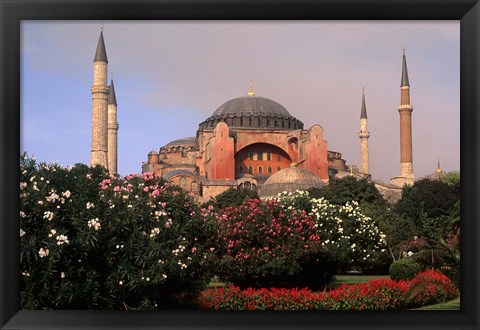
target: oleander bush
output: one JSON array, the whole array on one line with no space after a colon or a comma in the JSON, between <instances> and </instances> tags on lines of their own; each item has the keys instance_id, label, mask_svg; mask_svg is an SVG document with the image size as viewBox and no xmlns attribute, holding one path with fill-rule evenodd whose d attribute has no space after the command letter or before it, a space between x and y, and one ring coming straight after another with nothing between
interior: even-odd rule
<instances>
[{"instance_id":1,"label":"oleander bush","mask_svg":"<svg viewBox=\"0 0 480 330\"><path fill-rule=\"evenodd\" d=\"M323 199L310 198L309 193L304 191L299 191L292 193L282 193L277 198L265 201L253 199L238 206L227 207L214 213L218 223L218 244L217 255L219 262L217 273L222 280L236 285L242 288L253 287L259 288L266 287L308 287L312 289L320 288L330 281L333 275L339 271L356 267L364 267L375 262L379 256L386 255L386 245L385 236L375 225L372 219L364 215L356 202L339 205L332 204Z\"/></svg>"},{"instance_id":2,"label":"oleander bush","mask_svg":"<svg viewBox=\"0 0 480 330\"><path fill-rule=\"evenodd\" d=\"M353 268L361 270L376 266L380 260L385 259L388 255L386 248L387 247L386 236L376 225L373 219L365 215L359 205L357 201L347 202L343 205L339 205L331 203L323 198L312 198L307 191L299 191L291 193L281 193L277 198L280 203L288 210L307 210L308 214L315 222L322 241L322 246L327 252L328 259L335 263L337 273L341 273Z\"/></svg>"},{"instance_id":3,"label":"oleander bush","mask_svg":"<svg viewBox=\"0 0 480 330\"><path fill-rule=\"evenodd\" d=\"M459 293L454 283L443 274L435 271L429 270L419 274L411 281L396 281L388 279L380 279L354 285L345 284L340 287L327 291L314 292L306 288L302 289L295 288L291 289L254 289L250 288L243 290L235 286L205 290L199 297L198 305L203 309L224 310L394 310L415 308L427 305L446 302L456 297Z\"/></svg>"},{"instance_id":4,"label":"oleander bush","mask_svg":"<svg viewBox=\"0 0 480 330\"><path fill-rule=\"evenodd\" d=\"M284 209L281 203L274 200L266 201L253 199L238 206L224 208L215 214L218 224L218 246L217 251L218 263L217 274L221 280L237 285L243 288L251 286L256 287L280 287L306 285L327 282L333 273L333 268L324 260L323 256L326 251L323 247L315 221L304 211Z\"/></svg>"},{"instance_id":5,"label":"oleander bush","mask_svg":"<svg viewBox=\"0 0 480 330\"><path fill-rule=\"evenodd\" d=\"M193 198L178 187L166 185L164 180L150 173L121 177L110 177L103 168L79 164L65 168L52 164L39 163L25 154L20 159L21 176L20 185L20 244L21 282L21 308L26 309L158 309L190 306L198 292L205 288L212 275L213 263L211 240L215 238L216 224L203 217Z\"/></svg>"},{"instance_id":6,"label":"oleander bush","mask_svg":"<svg viewBox=\"0 0 480 330\"><path fill-rule=\"evenodd\" d=\"M391 265L389 271L391 279L396 280L409 280L414 278L422 269L422 268L414 259L410 258L404 258L394 261Z\"/></svg>"}]
</instances>

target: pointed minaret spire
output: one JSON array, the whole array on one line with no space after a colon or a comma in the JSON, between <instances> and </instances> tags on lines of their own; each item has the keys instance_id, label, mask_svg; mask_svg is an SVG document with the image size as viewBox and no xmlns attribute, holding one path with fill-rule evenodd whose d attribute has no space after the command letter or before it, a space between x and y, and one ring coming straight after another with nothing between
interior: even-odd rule
<instances>
[{"instance_id":1,"label":"pointed minaret spire","mask_svg":"<svg viewBox=\"0 0 480 330\"><path fill-rule=\"evenodd\" d=\"M103 34L103 25L102 23L101 28L100 35L98 43L97 48L94 59L94 62L101 61L109 63L108 62L107 55L104 41Z\"/></svg>"},{"instance_id":2,"label":"pointed minaret spire","mask_svg":"<svg viewBox=\"0 0 480 330\"><path fill-rule=\"evenodd\" d=\"M117 106L116 96L114 86L113 79L111 79L110 90L108 102L109 106L111 104Z\"/></svg>"},{"instance_id":3,"label":"pointed minaret spire","mask_svg":"<svg viewBox=\"0 0 480 330\"><path fill-rule=\"evenodd\" d=\"M403 57L402 68L402 72L401 87L406 86L410 86L409 82L407 66L405 52L405 48L403 48Z\"/></svg>"},{"instance_id":4,"label":"pointed minaret spire","mask_svg":"<svg viewBox=\"0 0 480 330\"><path fill-rule=\"evenodd\" d=\"M400 87L400 100L401 102L398 110L400 117L400 167L401 173L399 177L392 179L396 182L391 181L394 185L403 186L404 184L411 185L414 183L415 179L413 172L412 134L412 118L413 107L410 103L410 88L407 69L405 50L403 50L402 69L402 84Z\"/></svg>"},{"instance_id":5,"label":"pointed minaret spire","mask_svg":"<svg viewBox=\"0 0 480 330\"><path fill-rule=\"evenodd\" d=\"M367 119L366 103L365 100L364 88L362 88L362 98L361 113L361 117L359 118L363 118Z\"/></svg>"},{"instance_id":6,"label":"pointed minaret spire","mask_svg":"<svg viewBox=\"0 0 480 330\"><path fill-rule=\"evenodd\" d=\"M368 130L368 124L366 108L365 95L364 88L362 88L362 102L361 106L360 129L360 133L359 131L361 157L360 160L361 165L360 172L365 174L369 174L369 158L368 141L370 134Z\"/></svg>"},{"instance_id":7,"label":"pointed minaret spire","mask_svg":"<svg viewBox=\"0 0 480 330\"><path fill-rule=\"evenodd\" d=\"M253 89L253 83L251 79L250 81L250 85L248 93L248 96L255 96L255 93Z\"/></svg>"},{"instance_id":8,"label":"pointed minaret spire","mask_svg":"<svg viewBox=\"0 0 480 330\"><path fill-rule=\"evenodd\" d=\"M100 165L108 170L108 104L110 88L107 84L108 70L108 63L103 36L103 31L100 31L100 35L93 63L93 85L91 86L92 100L92 139L90 165L93 166Z\"/></svg>"}]
</instances>

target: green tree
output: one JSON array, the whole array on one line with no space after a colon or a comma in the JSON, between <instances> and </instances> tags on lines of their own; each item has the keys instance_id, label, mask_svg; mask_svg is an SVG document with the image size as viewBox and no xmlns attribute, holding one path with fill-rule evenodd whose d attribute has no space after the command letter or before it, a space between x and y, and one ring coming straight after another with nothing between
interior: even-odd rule
<instances>
[{"instance_id":1,"label":"green tree","mask_svg":"<svg viewBox=\"0 0 480 330\"><path fill-rule=\"evenodd\" d=\"M245 189L230 188L225 191L213 198L212 198L201 206L206 207L211 205L217 210L223 209L228 206L239 206L243 204L243 203L252 199L259 199L258 193L256 191Z\"/></svg>"},{"instance_id":2,"label":"green tree","mask_svg":"<svg viewBox=\"0 0 480 330\"><path fill-rule=\"evenodd\" d=\"M423 228L422 219L429 218L433 219L449 215L456 202L459 201L460 196L459 191L459 185L453 185L437 180L431 180L426 178L415 182L412 186L404 186L401 200L395 205L394 210L397 214L404 216L414 224L417 232L422 232ZM440 227L445 224L439 223ZM425 211L425 215L421 214Z\"/></svg>"},{"instance_id":3,"label":"green tree","mask_svg":"<svg viewBox=\"0 0 480 330\"><path fill-rule=\"evenodd\" d=\"M348 176L340 179L336 178L330 181L328 186L320 188L311 188L309 191L310 196L314 198L319 198L323 197L331 203L339 205L343 205L348 202L356 201L362 206L366 204L372 204L380 206L386 206L386 202L374 184L366 179L359 179L353 176Z\"/></svg>"}]
</instances>

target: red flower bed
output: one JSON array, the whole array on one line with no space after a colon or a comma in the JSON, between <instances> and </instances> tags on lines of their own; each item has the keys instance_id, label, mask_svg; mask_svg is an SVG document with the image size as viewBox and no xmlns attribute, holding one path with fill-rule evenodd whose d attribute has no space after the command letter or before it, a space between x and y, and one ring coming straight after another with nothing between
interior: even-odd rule
<instances>
[{"instance_id":1,"label":"red flower bed","mask_svg":"<svg viewBox=\"0 0 480 330\"><path fill-rule=\"evenodd\" d=\"M418 274L412 281L397 281L386 279L380 279L354 285L345 284L329 291L313 292L308 289L253 289L241 290L234 286L203 291L199 300L200 307L204 309L225 310L393 310L411 308L448 301L458 295L458 290L452 281L440 272L429 270Z\"/></svg>"}]
</instances>

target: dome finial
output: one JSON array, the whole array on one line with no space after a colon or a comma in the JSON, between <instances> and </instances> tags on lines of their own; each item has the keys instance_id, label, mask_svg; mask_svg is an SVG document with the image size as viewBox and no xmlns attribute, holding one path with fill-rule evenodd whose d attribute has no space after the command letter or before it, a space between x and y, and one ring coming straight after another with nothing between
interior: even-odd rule
<instances>
[{"instance_id":1,"label":"dome finial","mask_svg":"<svg viewBox=\"0 0 480 330\"><path fill-rule=\"evenodd\" d=\"M250 81L250 85L248 93L248 96L255 96L255 94L253 88L253 83L251 79Z\"/></svg>"},{"instance_id":2,"label":"dome finial","mask_svg":"<svg viewBox=\"0 0 480 330\"><path fill-rule=\"evenodd\" d=\"M437 166L436 173L442 173L443 171L440 166L439 156L438 158L437 156Z\"/></svg>"}]
</instances>

